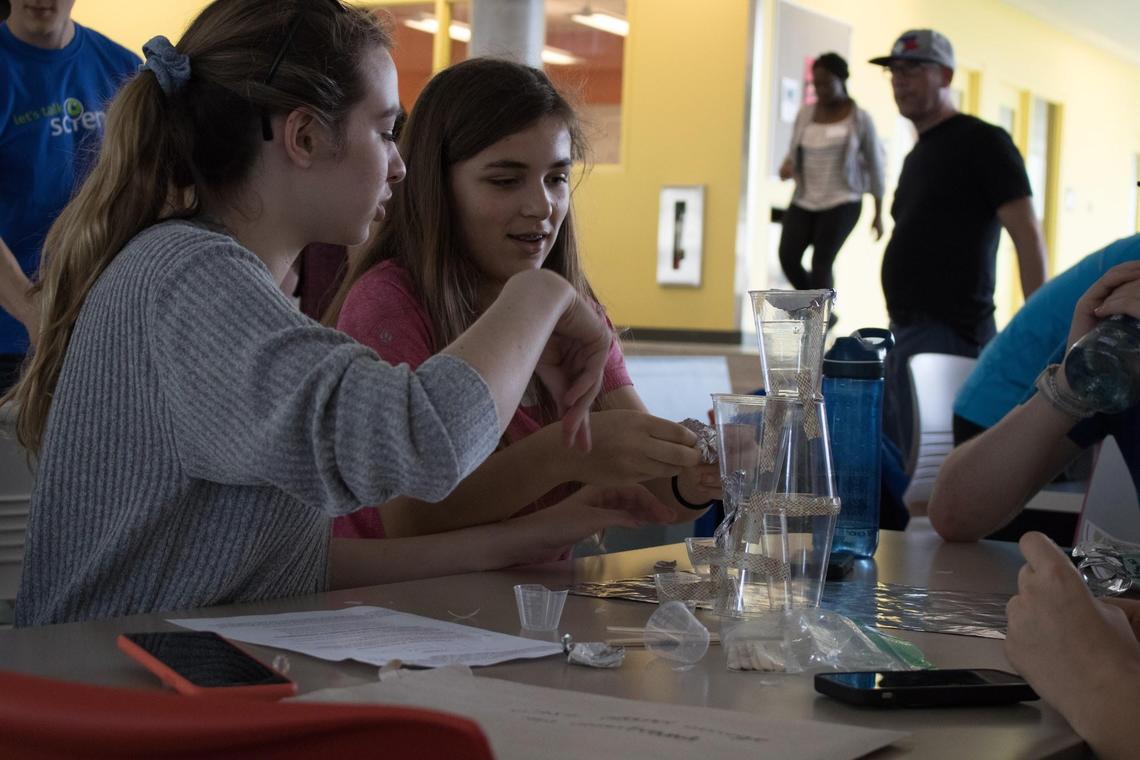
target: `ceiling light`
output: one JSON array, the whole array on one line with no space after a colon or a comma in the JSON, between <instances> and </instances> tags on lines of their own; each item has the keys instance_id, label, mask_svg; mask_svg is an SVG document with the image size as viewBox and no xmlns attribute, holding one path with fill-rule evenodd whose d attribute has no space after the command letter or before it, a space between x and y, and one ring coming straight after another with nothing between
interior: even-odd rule
<instances>
[{"instance_id":1,"label":"ceiling light","mask_svg":"<svg viewBox=\"0 0 1140 760\"><path fill-rule=\"evenodd\" d=\"M624 37L629 34L629 24L628 20L612 14L601 12L591 12L587 9L585 13L572 14L571 18L574 22L597 29L601 31Z\"/></svg>"},{"instance_id":2,"label":"ceiling light","mask_svg":"<svg viewBox=\"0 0 1140 760\"><path fill-rule=\"evenodd\" d=\"M541 55L543 62L552 65L575 65L581 61L568 51L547 46L543 48Z\"/></svg>"},{"instance_id":3,"label":"ceiling light","mask_svg":"<svg viewBox=\"0 0 1140 760\"><path fill-rule=\"evenodd\" d=\"M431 34L435 34L439 29L437 20L431 16L425 16L420 18L404 19L404 25L413 29ZM454 40L464 42L469 42L471 38L471 30L469 24L453 20L449 26L449 37Z\"/></svg>"},{"instance_id":4,"label":"ceiling light","mask_svg":"<svg viewBox=\"0 0 1140 760\"><path fill-rule=\"evenodd\" d=\"M581 61L568 51L547 46L543 48L541 55L542 61L551 65L574 65ZM406 27L434 35L438 30L438 22L433 16L422 16L418 18L405 19L403 22ZM454 40L467 43L471 41L471 27L466 23L458 21L452 21L449 27L449 37Z\"/></svg>"}]
</instances>

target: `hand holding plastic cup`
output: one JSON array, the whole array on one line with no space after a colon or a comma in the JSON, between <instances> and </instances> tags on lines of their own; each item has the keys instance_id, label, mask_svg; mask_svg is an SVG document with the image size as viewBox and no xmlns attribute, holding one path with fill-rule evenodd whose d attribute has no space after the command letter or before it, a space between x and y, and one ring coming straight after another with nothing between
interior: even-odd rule
<instances>
[{"instance_id":1,"label":"hand holding plastic cup","mask_svg":"<svg viewBox=\"0 0 1140 760\"><path fill-rule=\"evenodd\" d=\"M538 631L548 631L557 630L568 590L553 591L540 584L514 585L514 588L520 623L524 629Z\"/></svg>"},{"instance_id":2,"label":"hand holding plastic cup","mask_svg":"<svg viewBox=\"0 0 1140 760\"><path fill-rule=\"evenodd\" d=\"M679 601L672 601L660 605L646 623L644 638L646 649L659 657L687 665L693 664L702 659L708 649L710 637L708 629L698 620L684 603Z\"/></svg>"}]
</instances>

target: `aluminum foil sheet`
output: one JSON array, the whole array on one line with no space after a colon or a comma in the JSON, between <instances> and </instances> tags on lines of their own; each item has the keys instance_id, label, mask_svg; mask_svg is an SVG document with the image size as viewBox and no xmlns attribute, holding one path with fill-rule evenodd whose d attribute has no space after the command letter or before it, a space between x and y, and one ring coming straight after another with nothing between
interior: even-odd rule
<instances>
[{"instance_id":1,"label":"aluminum foil sheet","mask_svg":"<svg viewBox=\"0 0 1140 760\"><path fill-rule=\"evenodd\" d=\"M1004 640L1007 623L1005 609L1010 595L1003 594L937 590L898 584L878 583L872 586L857 582L832 582L825 585L820 606L846 616L860 623L881 628L961 635ZM599 583L580 583L570 587L569 592L574 595L657 603L657 594L653 576L646 576ZM712 602L697 602L699 608L712 609Z\"/></svg>"}]
</instances>

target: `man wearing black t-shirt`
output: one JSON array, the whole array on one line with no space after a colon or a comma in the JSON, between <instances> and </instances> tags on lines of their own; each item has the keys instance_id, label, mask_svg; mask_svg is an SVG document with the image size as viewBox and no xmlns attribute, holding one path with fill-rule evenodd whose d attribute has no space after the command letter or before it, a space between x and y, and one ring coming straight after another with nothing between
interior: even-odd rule
<instances>
[{"instance_id":1,"label":"man wearing black t-shirt","mask_svg":"<svg viewBox=\"0 0 1140 760\"><path fill-rule=\"evenodd\" d=\"M995 333L993 301L996 253L1002 226L1010 232L1017 254L1023 293L1027 298L1044 281L1045 263L1043 240L1031 200L1031 190L1021 156L1006 131L955 110L949 91L955 64L951 42L934 30L911 30L897 40L890 55L869 62L889 68L894 98L901 114L913 122L920 138L904 162L891 209L895 225L882 262L882 282L896 347L887 355L884 430L909 458L913 420L907 364L911 355L930 352L975 357Z\"/></svg>"}]
</instances>

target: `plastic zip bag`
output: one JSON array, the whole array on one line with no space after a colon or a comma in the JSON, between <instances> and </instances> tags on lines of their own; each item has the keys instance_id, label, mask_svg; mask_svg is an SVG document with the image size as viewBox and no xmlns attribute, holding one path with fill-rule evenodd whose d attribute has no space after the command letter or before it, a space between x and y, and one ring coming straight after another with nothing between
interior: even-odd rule
<instances>
[{"instance_id":1,"label":"plastic zip bag","mask_svg":"<svg viewBox=\"0 0 1140 760\"><path fill-rule=\"evenodd\" d=\"M799 673L818 671L867 671L924 669L934 667L917 647L904 640L889 636L869 627L861 626L843 615L819 608L806 608L772 613L740 623L721 635L729 670L752 670L770 672Z\"/></svg>"}]
</instances>

